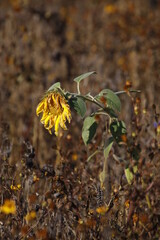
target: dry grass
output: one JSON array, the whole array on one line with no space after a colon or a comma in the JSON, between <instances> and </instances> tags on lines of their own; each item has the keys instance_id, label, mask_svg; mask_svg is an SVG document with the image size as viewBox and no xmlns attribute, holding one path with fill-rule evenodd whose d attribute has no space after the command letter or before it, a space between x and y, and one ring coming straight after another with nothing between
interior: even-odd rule
<instances>
[{"instance_id":1,"label":"dry grass","mask_svg":"<svg viewBox=\"0 0 160 240\"><path fill-rule=\"evenodd\" d=\"M1 200L0 205L4 204L4 199L13 199L17 209L16 214L6 215L0 212L0 239L121 239L160 239L159 223L160 219L160 163L159 159L160 137L154 123L160 121L159 96L160 84L159 77L160 55L159 31L160 23L159 13L160 7L159 1L134 1L134 2L118 0L114 5L114 1L44 1L33 1L32 0L0 1L0 104L0 186ZM60 81L63 87L71 91L76 89L72 79L82 73L95 70L98 74L82 84L82 91L95 93L104 88L109 88L116 91L122 90L127 80L132 82L133 88L141 90L138 115L133 114L137 96L134 95L134 105L128 96L121 97L123 107L121 117L126 123L128 131L127 140L127 145L120 148L114 146L109 158L109 171L107 192L100 188L99 176L103 163L103 157L99 154L89 162L85 161L99 143L104 129L100 127L95 140L86 149L81 138L81 120L74 115L68 132L65 132L61 138L52 137L43 128L35 114L36 106L45 90L56 81ZM128 163L131 168L135 163L135 153L137 156L138 171L131 186L127 183L124 173L124 168ZM107 210L99 207L109 204ZM100 214L96 211L100 208Z\"/></svg>"}]
</instances>

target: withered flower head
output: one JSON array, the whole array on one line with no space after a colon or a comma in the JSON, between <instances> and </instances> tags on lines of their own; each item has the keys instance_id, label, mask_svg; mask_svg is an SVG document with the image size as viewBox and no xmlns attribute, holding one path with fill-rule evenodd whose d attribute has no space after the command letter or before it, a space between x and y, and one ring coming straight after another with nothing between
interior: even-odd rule
<instances>
[{"instance_id":1,"label":"withered flower head","mask_svg":"<svg viewBox=\"0 0 160 240\"><path fill-rule=\"evenodd\" d=\"M49 132L51 134L52 134L51 130L54 126L55 130L55 135L58 136L59 125L65 130L67 130L66 124L65 124L68 119L69 124L71 120L71 113L70 108L65 97L60 94L61 93L54 91L56 92L52 92L48 93L38 105L36 111L37 115L38 115L42 112L43 114L41 120L41 122L44 126Z\"/></svg>"}]
</instances>

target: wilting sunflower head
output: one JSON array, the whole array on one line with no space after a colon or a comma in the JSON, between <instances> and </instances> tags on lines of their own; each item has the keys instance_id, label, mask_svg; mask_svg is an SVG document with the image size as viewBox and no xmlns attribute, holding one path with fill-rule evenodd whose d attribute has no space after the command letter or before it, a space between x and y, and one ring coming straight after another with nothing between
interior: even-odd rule
<instances>
[{"instance_id":1,"label":"wilting sunflower head","mask_svg":"<svg viewBox=\"0 0 160 240\"><path fill-rule=\"evenodd\" d=\"M58 136L59 125L65 130L67 130L66 124L65 124L68 119L69 124L71 120L71 113L70 108L68 104L66 99L58 92L50 92L52 93L48 93L38 105L36 111L36 112L38 116L41 112L43 113L42 115L41 122L44 126L49 132L51 134L52 134L51 130L54 126L55 130L55 135Z\"/></svg>"}]
</instances>

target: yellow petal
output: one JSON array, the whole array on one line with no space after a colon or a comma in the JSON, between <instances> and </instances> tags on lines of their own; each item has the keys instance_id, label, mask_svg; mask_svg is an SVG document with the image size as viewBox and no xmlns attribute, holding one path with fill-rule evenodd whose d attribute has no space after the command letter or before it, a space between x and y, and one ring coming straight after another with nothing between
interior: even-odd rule
<instances>
[{"instance_id":1,"label":"yellow petal","mask_svg":"<svg viewBox=\"0 0 160 240\"><path fill-rule=\"evenodd\" d=\"M66 102L66 104L62 103L62 106L64 110L63 111L63 119L67 118L68 122L70 123L71 118L71 114L69 106Z\"/></svg>"},{"instance_id":2,"label":"yellow petal","mask_svg":"<svg viewBox=\"0 0 160 240\"><path fill-rule=\"evenodd\" d=\"M36 112L37 116L40 115L38 114L44 110L44 101L43 101L39 103L37 107Z\"/></svg>"},{"instance_id":3,"label":"yellow petal","mask_svg":"<svg viewBox=\"0 0 160 240\"><path fill-rule=\"evenodd\" d=\"M44 100L44 111L49 111L48 100L47 96Z\"/></svg>"},{"instance_id":4,"label":"yellow petal","mask_svg":"<svg viewBox=\"0 0 160 240\"><path fill-rule=\"evenodd\" d=\"M51 135L52 135L52 132L49 128L48 130Z\"/></svg>"},{"instance_id":5,"label":"yellow petal","mask_svg":"<svg viewBox=\"0 0 160 240\"><path fill-rule=\"evenodd\" d=\"M48 114L48 113L49 112L45 111L44 110L43 115L41 119L41 123L42 122L47 118Z\"/></svg>"},{"instance_id":6,"label":"yellow petal","mask_svg":"<svg viewBox=\"0 0 160 240\"><path fill-rule=\"evenodd\" d=\"M49 114L45 119L44 122L44 126L46 127L47 126L49 121L51 117Z\"/></svg>"},{"instance_id":7,"label":"yellow petal","mask_svg":"<svg viewBox=\"0 0 160 240\"><path fill-rule=\"evenodd\" d=\"M65 121L63 119L63 114L60 119L60 126L65 130L67 130L67 128L65 124Z\"/></svg>"},{"instance_id":8,"label":"yellow petal","mask_svg":"<svg viewBox=\"0 0 160 240\"><path fill-rule=\"evenodd\" d=\"M54 104L55 102L55 94L52 94L52 98Z\"/></svg>"},{"instance_id":9,"label":"yellow petal","mask_svg":"<svg viewBox=\"0 0 160 240\"><path fill-rule=\"evenodd\" d=\"M52 134L51 130L55 124L54 118L52 118L54 117L50 118L49 122L49 126L45 128L50 132L48 133Z\"/></svg>"},{"instance_id":10,"label":"yellow petal","mask_svg":"<svg viewBox=\"0 0 160 240\"><path fill-rule=\"evenodd\" d=\"M54 128L52 127L56 124L55 123L53 116L51 119L50 117L49 125L49 129Z\"/></svg>"}]
</instances>

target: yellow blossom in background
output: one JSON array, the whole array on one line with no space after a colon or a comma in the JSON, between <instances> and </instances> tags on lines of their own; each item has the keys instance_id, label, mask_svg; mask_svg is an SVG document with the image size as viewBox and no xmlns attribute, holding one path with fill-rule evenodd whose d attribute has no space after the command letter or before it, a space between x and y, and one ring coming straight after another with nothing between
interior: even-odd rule
<instances>
[{"instance_id":1,"label":"yellow blossom in background","mask_svg":"<svg viewBox=\"0 0 160 240\"><path fill-rule=\"evenodd\" d=\"M10 186L11 190L20 190L21 188L21 184L19 184L16 186L12 185Z\"/></svg>"},{"instance_id":2,"label":"yellow blossom in background","mask_svg":"<svg viewBox=\"0 0 160 240\"><path fill-rule=\"evenodd\" d=\"M73 161L77 161L78 159L78 155L75 153L72 154L72 159Z\"/></svg>"},{"instance_id":3,"label":"yellow blossom in background","mask_svg":"<svg viewBox=\"0 0 160 240\"><path fill-rule=\"evenodd\" d=\"M136 133L134 132L132 132L132 137L136 137Z\"/></svg>"},{"instance_id":4,"label":"yellow blossom in background","mask_svg":"<svg viewBox=\"0 0 160 240\"><path fill-rule=\"evenodd\" d=\"M41 120L41 122L44 126L49 132L51 134L52 134L51 130L54 126L55 130L55 135L58 136L59 125L65 130L67 130L67 128L65 124L68 119L69 124L71 120L71 113L70 108L66 100L60 93L56 92L51 92L53 93L50 93L46 96L43 99L38 105L36 111L37 115L38 115L42 112L43 114Z\"/></svg>"},{"instance_id":5,"label":"yellow blossom in background","mask_svg":"<svg viewBox=\"0 0 160 240\"><path fill-rule=\"evenodd\" d=\"M39 181L39 179L35 174L33 177L33 181L35 182Z\"/></svg>"},{"instance_id":6,"label":"yellow blossom in background","mask_svg":"<svg viewBox=\"0 0 160 240\"><path fill-rule=\"evenodd\" d=\"M126 200L125 203L125 207L128 209L130 205L130 200Z\"/></svg>"},{"instance_id":7,"label":"yellow blossom in background","mask_svg":"<svg viewBox=\"0 0 160 240\"><path fill-rule=\"evenodd\" d=\"M157 128L157 134L160 135L160 125L158 125Z\"/></svg>"},{"instance_id":8,"label":"yellow blossom in background","mask_svg":"<svg viewBox=\"0 0 160 240\"><path fill-rule=\"evenodd\" d=\"M138 216L135 212L132 217L134 225L135 224L136 224L138 220Z\"/></svg>"},{"instance_id":9,"label":"yellow blossom in background","mask_svg":"<svg viewBox=\"0 0 160 240\"><path fill-rule=\"evenodd\" d=\"M79 219L78 222L79 224L83 224L84 223L82 219Z\"/></svg>"},{"instance_id":10,"label":"yellow blossom in background","mask_svg":"<svg viewBox=\"0 0 160 240\"><path fill-rule=\"evenodd\" d=\"M28 213L27 214L25 217L25 219L27 222L31 221L36 218L36 212L34 211L32 211Z\"/></svg>"},{"instance_id":11,"label":"yellow blossom in background","mask_svg":"<svg viewBox=\"0 0 160 240\"><path fill-rule=\"evenodd\" d=\"M96 210L96 212L102 215L103 215L107 212L108 212L109 209L108 206L103 205L103 206L98 207Z\"/></svg>"},{"instance_id":12,"label":"yellow blossom in background","mask_svg":"<svg viewBox=\"0 0 160 240\"><path fill-rule=\"evenodd\" d=\"M107 4L104 8L104 12L108 14L113 14L117 12L117 7L115 5L109 4L108 6Z\"/></svg>"},{"instance_id":13,"label":"yellow blossom in background","mask_svg":"<svg viewBox=\"0 0 160 240\"><path fill-rule=\"evenodd\" d=\"M6 199L4 203L1 207L0 205L0 212L4 213L5 214L15 214L16 212L16 208L15 201L7 199L7 201Z\"/></svg>"}]
</instances>

